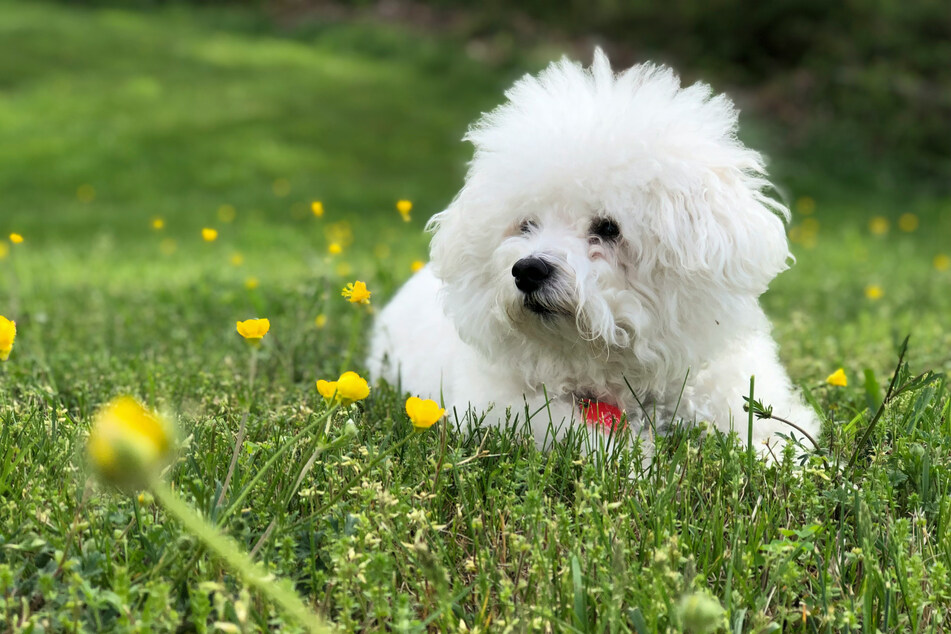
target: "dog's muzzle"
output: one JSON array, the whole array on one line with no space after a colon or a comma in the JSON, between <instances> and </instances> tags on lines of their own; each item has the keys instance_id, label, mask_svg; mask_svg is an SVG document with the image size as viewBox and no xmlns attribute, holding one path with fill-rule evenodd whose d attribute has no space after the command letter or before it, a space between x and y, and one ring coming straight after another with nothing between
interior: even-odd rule
<instances>
[{"instance_id":1,"label":"dog's muzzle","mask_svg":"<svg viewBox=\"0 0 951 634\"><path fill-rule=\"evenodd\" d=\"M529 294L538 291L552 275L553 269L541 259L536 257L531 256L520 259L514 265L512 269L512 274L515 279L515 283L517 288L524 293Z\"/></svg>"},{"instance_id":2,"label":"dog's muzzle","mask_svg":"<svg viewBox=\"0 0 951 634\"><path fill-rule=\"evenodd\" d=\"M547 316L559 312L552 303L551 286L556 274L556 270L554 266L535 256L529 256L519 260L513 265L512 272L516 287L522 292L524 299L524 306L530 311L539 315Z\"/></svg>"}]
</instances>

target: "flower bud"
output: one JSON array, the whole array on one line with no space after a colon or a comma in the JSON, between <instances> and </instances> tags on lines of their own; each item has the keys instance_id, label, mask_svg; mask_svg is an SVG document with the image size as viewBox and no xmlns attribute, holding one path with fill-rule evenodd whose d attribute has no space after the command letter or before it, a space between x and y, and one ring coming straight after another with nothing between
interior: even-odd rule
<instances>
[{"instance_id":1,"label":"flower bud","mask_svg":"<svg viewBox=\"0 0 951 634\"><path fill-rule=\"evenodd\" d=\"M174 442L174 429L168 421L146 408L131 397L123 396L114 399L97 412L87 443L87 453L90 463L98 475L105 481L126 490L132 490L145 487L149 479L167 463L172 453Z\"/></svg>"},{"instance_id":2,"label":"flower bud","mask_svg":"<svg viewBox=\"0 0 951 634\"><path fill-rule=\"evenodd\" d=\"M0 314L0 361L6 361L11 353L16 335L16 325L15 321L10 320Z\"/></svg>"}]
</instances>

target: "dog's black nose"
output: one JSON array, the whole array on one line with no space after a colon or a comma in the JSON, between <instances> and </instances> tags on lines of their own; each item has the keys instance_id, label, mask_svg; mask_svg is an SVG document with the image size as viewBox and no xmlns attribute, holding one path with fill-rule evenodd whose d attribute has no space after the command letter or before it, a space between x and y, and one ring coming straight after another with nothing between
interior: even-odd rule
<instances>
[{"instance_id":1,"label":"dog's black nose","mask_svg":"<svg viewBox=\"0 0 951 634\"><path fill-rule=\"evenodd\" d=\"M545 281L551 276L552 270L542 259L535 257L527 257L519 260L513 265L512 272L517 288L523 292L530 293L539 289Z\"/></svg>"}]
</instances>

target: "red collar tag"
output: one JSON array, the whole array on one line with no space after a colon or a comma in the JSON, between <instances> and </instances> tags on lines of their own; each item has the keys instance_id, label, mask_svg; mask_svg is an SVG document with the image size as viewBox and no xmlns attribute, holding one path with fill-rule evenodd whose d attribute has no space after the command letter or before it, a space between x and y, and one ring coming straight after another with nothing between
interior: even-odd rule
<instances>
[{"instance_id":1,"label":"red collar tag","mask_svg":"<svg viewBox=\"0 0 951 634\"><path fill-rule=\"evenodd\" d=\"M579 401L579 405L583 418L587 424L606 433L624 430L625 425L622 421L623 417L622 411L617 407L604 402L583 399Z\"/></svg>"}]
</instances>

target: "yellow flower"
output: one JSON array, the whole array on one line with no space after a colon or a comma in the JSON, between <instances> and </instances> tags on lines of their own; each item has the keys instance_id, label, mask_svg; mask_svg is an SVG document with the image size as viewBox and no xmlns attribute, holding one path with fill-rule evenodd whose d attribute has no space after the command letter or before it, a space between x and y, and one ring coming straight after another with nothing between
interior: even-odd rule
<instances>
[{"instance_id":1,"label":"yellow flower","mask_svg":"<svg viewBox=\"0 0 951 634\"><path fill-rule=\"evenodd\" d=\"M346 371L335 381L317 380L316 386L319 393L327 400L337 400L344 406L365 399L369 394L370 389L366 380L353 371Z\"/></svg>"},{"instance_id":2,"label":"yellow flower","mask_svg":"<svg viewBox=\"0 0 951 634\"><path fill-rule=\"evenodd\" d=\"M212 228L203 228L201 232L202 237L204 241L208 242L212 242L216 240L218 236L218 231Z\"/></svg>"},{"instance_id":3,"label":"yellow flower","mask_svg":"<svg viewBox=\"0 0 951 634\"><path fill-rule=\"evenodd\" d=\"M337 387L337 382L335 381L317 380L316 385L319 394L326 399L329 400L333 399L336 395Z\"/></svg>"},{"instance_id":4,"label":"yellow flower","mask_svg":"<svg viewBox=\"0 0 951 634\"><path fill-rule=\"evenodd\" d=\"M221 222L228 223L233 222L236 216L236 209L231 204L222 204L217 211L217 216Z\"/></svg>"},{"instance_id":5,"label":"yellow flower","mask_svg":"<svg viewBox=\"0 0 951 634\"><path fill-rule=\"evenodd\" d=\"M16 325L15 321L10 320L0 314L0 361L6 361L11 353L16 335Z\"/></svg>"},{"instance_id":6,"label":"yellow flower","mask_svg":"<svg viewBox=\"0 0 951 634\"><path fill-rule=\"evenodd\" d=\"M789 232L789 238L791 242L803 244L806 248L814 248L817 243L817 237L819 230L820 224L818 220L812 217L806 217L799 226L791 228Z\"/></svg>"},{"instance_id":7,"label":"yellow flower","mask_svg":"<svg viewBox=\"0 0 951 634\"><path fill-rule=\"evenodd\" d=\"M934 257L933 261L933 265L935 269L939 271L943 271L948 270L951 266L951 257L945 254L939 254Z\"/></svg>"},{"instance_id":8,"label":"yellow flower","mask_svg":"<svg viewBox=\"0 0 951 634\"><path fill-rule=\"evenodd\" d=\"M248 290L254 290L258 288L259 282L258 278L251 276L253 277L248 277L245 281L245 288Z\"/></svg>"},{"instance_id":9,"label":"yellow flower","mask_svg":"<svg viewBox=\"0 0 951 634\"><path fill-rule=\"evenodd\" d=\"M8 236L10 241L15 244L21 244L24 240L23 235L16 233L12 233Z\"/></svg>"},{"instance_id":10,"label":"yellow flower","mask_svg":"<svg viewBox=\"0 0 951 634\"><path fill-rule=\"evenodd\" d=\"M341 293L342 296L352 303L370 304L370 300L371 292L367 290L367 288L364 282L358 280L352 283L348 283Z\"/></svg>"},{"instance_id":11,"label":"yellow flower","mask_svg":"<svg viewBox=\"0 0 951 634\"><path fill-rule=\"evenodd\" d=\"M313 201L311 204L311 211L315 217L320 218L324 215L324 209L323 205L321 201Z\"/></svg>"},{"instance_id":12,"label":"yellow flower","mask_svg":"<svg viewBox=\"0 0 951 634\"><path fill-rule=\"evenodd\" d=\"M0 260L4 259L8 256L10 248L6 242L0 242Z\"/></svg>"},{"instance_id":13,"label":"yellow flower","mask_svg":"<svg viewBox=\"0 0 951 634\"><path fill-rule=\"evenodd\" d=\"M366 380L353 371L348 371L341 375L337 382L337 393L345 402L353 402L365 399L369 394L370 389Z\"/></svg>"},{"instance_id":14,"label":"yellow flower","mask_svg":"<svg viewBox=\"0 0 951 634\"><path fill-rule=\"evenodd\" d=\"M88 184L82 184L77 190L77 198L80 202L89 203L95 199L96 195L96 191L94 187Z\"/></svg>"},{"instance_id":15,"label":"yellow flower","mask_svg":"<svg viewBox=\"0 0 951 634\"><path fill-rule=\"evenodd\" d=\"M174 429L168 421L146 408L131 397L123 396L114 399L98 411L88 438L87 452L91 465L104 480L125 489L141 488L147 484L149 477L157 472L170 458L174 443Z\"/></svg>"},{"instance_id":16,"label":"yellow flower","mask_svg":"<svg viewBox=\"0 0 951 634\"><path fill-rule=\"evenodd\" d=\"M163 219L159 217L152 218L151 225L152 229L156 231L164 229L165 223Z\"/></svg>"},{"instance_id":17,"label":"yellow flower","mask_svg":"<svg viewBox=\"0 0 951 634\"><path fill-rule=\"evenodd\" d=\"M321 312L315 319L315 324L316 328L320 329L324 328L327 322L327 316Z\"/></svg>"},{"instance_id":18,"label":"yellow flower","mask_svg":"<svg viewBox=\"0 0 951 634\"><path fill-rule=\"evenodd\" d=\"M445 415L446 410L442 408L434 401L430 399L424 400L414 396L408 398L405 405L406 411L414 427L418 430L426 430Z\"/></svg>"},{"instance_id":19,"label":"yellow flower","mask_svg":"<svg viewBox=\"0 0 951 634\"><path fill-rule=\"evenodd\" d=\"M409 222L411 220L410 213L413 206L411 201L407 200L399 200L396 204L397 211L401 214L402 217L405 222Z\"/></svg>"},{"instance_id":20,"label":"yellow flower","mask_svg":"<svg viewBox=\"0 0 951 634\"><path fill-rule=\"evenodd\" d=\"M802 225L793 226L789 230L788 235L790 242L797 244L801 244L807 248L814 248L817 243L818 224L806 223L809 221L817 222L812 218L806 218Z\"/></svg>"},{"instance_id":21,"label":"yellow flower","mask_svg":"<svg viewBox=\"0 0 951 634\"><path fill-rule=\"evenodd\" d=\"M814 213L816 205L815 200L808 196L798 198L795 204L796 210L799 214L806 215L810 215Z\"/></svg>"},{"instance_id":22,"label":"yellow flower","mask_svg":"<svg viewBox=\"0 0 951 634\"><path fill-rule=\"evenodd\" d=\"M236 322L236 328L238 333L247 340L253 342L259 342L269 331L270 324L268 318L255 318Z\"/></svg>"},{"instance_id":23,"label":"yellow flower","mask_svg":"<svg viewBox=\"0 0 951 634\"><path fill-rule=\"evenodd\" d=\"M904 213L899 217L898 224L900 230L904 232L913 232L918 228L919 220L915 214L911 213Z\"/></svg>"},{"instance_id":24,"label":"yellow flower","mask_svg":"<svg viewBox=\"0 0 951 634\"><path fill-rule=\"evenodd\" d=\"M876 216L869 221L869 228L870 232L875 235L884 235L888 233L889 227L889 222L887 218L880 216Z\"/></svg>"},{"instance_id":25,"label":"yellow flower","mask_svg":"<svg viewBox=\"0 0 951 634\"><path fill-rule=\"evenodd\" d=\"M840 368L826 378L826 382L830 385L841 387L846 387L848 384L848 380L843 368Z\"/></svg>"},{"instance_id":26,"label":"yellow flower","mask_svg":"<svg viewBox=\"0 0 951 634\"><path fill-rule=\"evenodd\" d=\"M236 252L230 256L230 262L233 266L238 267L242 265L244 261L243 254Z\"/></svg>"},{"instance_id":27,"label":"yellow flower","mask_svg":"<svg viewBox=\"0 0 951 634\"><path fill-rule=\"evenodd\" d=\"M340 254L343 250L342 246L338 242L333 242L328 245L328 251L331 255L335 255Z\"/></svg>"},{"instance_id":28,"label":"yellow flower","mask_svg":"<svg viewBox=\"0 0 951 634\"><path fill-rule=\"evenodd\" d=\"M418 260L414 260L411 265L411 270L415 273L420 271L425 265L424 261Z\"/></svg>"},{"instance_id":29,"label":"yellow flower","mask_svg":"<svg viewBox=\"0 0 951 634\"><path fill-rule=\"evenodd\" d=\"M279 197L284 197L288 195L291 189L291 185L289 180L285 178L279 178L274 181L272 186L274 194Z\"/></svg>"},{"instance_id":30,"label":"yellow flower","mask_svg":"<svg viewBox=\"0 0 951 634\"><path fill-rule=\"evenodd\" d=\"M876 285L868 285L865 289L865 296L870 300L874 301L882 298L884 294L883 290L880 286Z\"/></svg>"},{"instance_id":31,"label":"yellow flower","mask_svg":"<svg viewBox=\"0 0 951 634\"><path fill-rule=\"evenodd\" d=\"M346 221L340 221L325 226L324 231L325 236L328 242L338 242L342 247L346 247L353 243L354 237L351 225Z\"/></svg>"}]
</instances>

